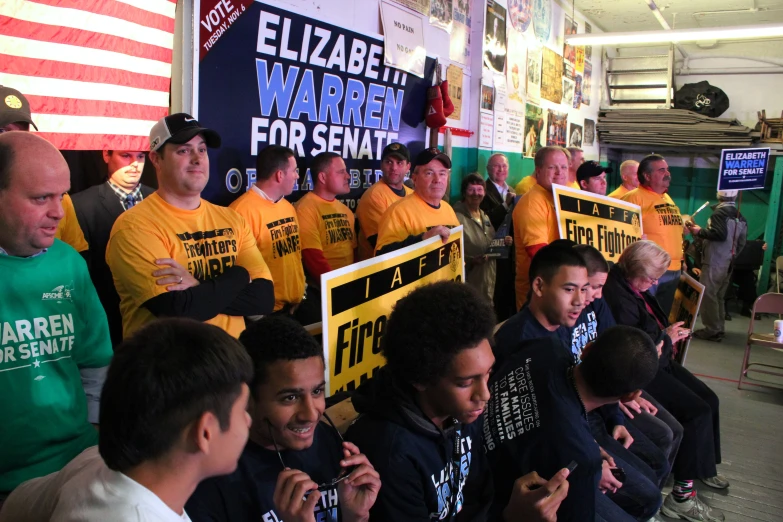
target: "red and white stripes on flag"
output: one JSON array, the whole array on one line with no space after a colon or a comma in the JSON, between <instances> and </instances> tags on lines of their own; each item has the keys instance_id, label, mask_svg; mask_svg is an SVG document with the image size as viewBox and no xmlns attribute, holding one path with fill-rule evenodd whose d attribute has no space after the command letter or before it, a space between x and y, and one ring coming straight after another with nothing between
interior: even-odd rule
<instances>
[{"instance_id":1,"label":"red and white stripes on flag","mask_svg":"<svg viewBox=\"0 0 783 522\"><path fill-rule=\"evenodd\" d=\"M0 0L0 84L17 89L27 97L40 135L62 150L96 150L104 148L122 150L149 150L148 134L155 122L168 113L176 0Z\"/></svg>"}]
</instances>

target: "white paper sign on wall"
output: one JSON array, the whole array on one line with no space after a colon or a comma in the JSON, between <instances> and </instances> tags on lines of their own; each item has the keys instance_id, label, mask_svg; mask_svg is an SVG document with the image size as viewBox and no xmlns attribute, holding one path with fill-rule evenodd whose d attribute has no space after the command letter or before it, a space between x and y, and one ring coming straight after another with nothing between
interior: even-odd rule
<instances>
[{"instance_id":1,"label":"white paper sign on wall","mask_svg":"<svg viewBox=\"0 0 783 522\"><path fill-rule=\"evenodd\" d=\"M424 42L422 17L411 13L392 4L381 2L380 6L384 35L384 64L407 72L420 77L424 76L426 53Z\"/></svg>"}]
</instances>

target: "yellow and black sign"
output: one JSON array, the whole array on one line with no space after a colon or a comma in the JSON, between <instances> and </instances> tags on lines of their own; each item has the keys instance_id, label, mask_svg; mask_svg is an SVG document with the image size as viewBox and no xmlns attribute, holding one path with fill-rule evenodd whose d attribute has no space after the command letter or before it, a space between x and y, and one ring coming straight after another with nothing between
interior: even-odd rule
<instances>
[{"instance_id":1,"label":"yellow and black sign","mask_svg":"<svg viewBox=\"0 0 783 522\"><path fill-rule=\"evenodd\" d=\"M641 239L642 233L641 207L620 200L554 184L553 189L560 238L571 240L579 244L588 244L599 250L607 261L616 261L625 247Z\"/></svg>"},{"instance_id":2,"label":"yellow and black sign","mask_svg":"<svg viewBox=\"0 0 783 522\"><path fill-rule=\"evenodd\" d=\"M419 286L442 280L464 281L463 245L462 226L451 229L451 234L445 245L438 236L405 248L333 271L323 275L321 281L323 316L323 341L326 366L327 395L355 389L386 362L380 352L380 344L390 312L397 301Z\"/></svg>"},{"instance_id":3,"label":"yellow and black sign","mask_svg":"<svg viewBox=\"0 0 783 522\"><path fill-rule=\"evenodd\" d=\"M684 322L684 327L694 330L696 326L696 321L699 311L705 287L695 279L687 274L681 274L680 278L668 319L670 324L678 322ZM687 337L675 345L675 360L684 366L691 337Z\"/></svg>"}]
</instances>

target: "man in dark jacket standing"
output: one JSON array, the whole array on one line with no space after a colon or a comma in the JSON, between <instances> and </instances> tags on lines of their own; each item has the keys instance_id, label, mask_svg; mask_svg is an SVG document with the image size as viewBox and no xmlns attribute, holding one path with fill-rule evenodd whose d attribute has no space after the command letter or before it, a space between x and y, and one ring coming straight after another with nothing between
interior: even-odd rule
<instances>
[{"instance_id":1,"label":"man in dark jacket standing","mask_svg":"<svg viewBox=\"0 0 783 522\"><path fill-rule=\"evenodd\" d=\"M691 222L687 224L692 236L703 240L702 266L699 280L705 287L701 308L701 316L704 328L694 332L694 336L706 340L720 342L725 334L725 295L731 279L732 262L738 253L742 251L746 242L747 230L747 222L739 213L736 204L738 190L718 191L719 203L713 207L713 213L704 229Z\"/></svg>"},{"instance_id":2,"label":"man in dark jacket standing","mask_svg":"<svg viewBox=\"0 0 783 522\"><path fill-rule=\"evenodd\" d=\"M117 346L122 340L122 319L119 308L120 300L114 285L111 272L105 259L106 248L113 224L121 214L150 195L155 190L140 183L146 157L144 151L103 150L103 159L109 169L107 181L76 194L72 198L77 218L91 251L90 275L107 316L113 346Z\"/></svg>"}]
</instances>

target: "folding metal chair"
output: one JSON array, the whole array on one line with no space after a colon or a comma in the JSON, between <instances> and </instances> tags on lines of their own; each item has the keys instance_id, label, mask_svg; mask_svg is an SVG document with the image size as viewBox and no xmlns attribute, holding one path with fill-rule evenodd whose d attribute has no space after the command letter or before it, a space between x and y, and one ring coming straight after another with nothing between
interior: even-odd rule
<instances>
[{"instance_id":1,"label":"folding metal chair","mask_svg":"<svg viewBox=\"0 0 783 522\"><path fill-rule=\"evenodd\" d=\"M778 370L783 370L783 366L777 366L759 363L749 363L750 352L752 345L756 345L774 350L783 353L783 342L779 342L775 340L774 334L770 333L754 333L755 318L757 313L765 313L778 314L783 313L783 294L777 293L767 293L757 298L753 306L749 326L748 335L744 357L738 385L738 389L740 389L743 377L747 377L747 374L751 366L756 366L770 368ZM783 377L783 373L779 372L754 368L752 371L762 373Z\"/></svg>"}]
</instances>

